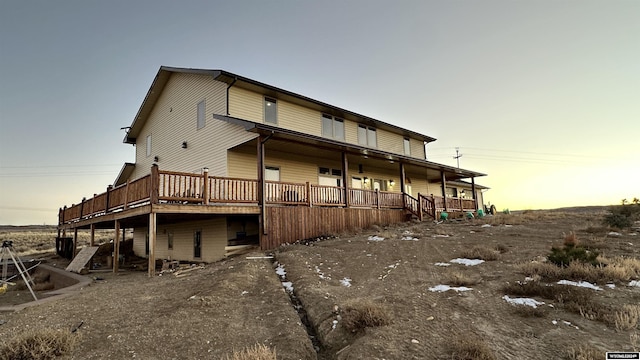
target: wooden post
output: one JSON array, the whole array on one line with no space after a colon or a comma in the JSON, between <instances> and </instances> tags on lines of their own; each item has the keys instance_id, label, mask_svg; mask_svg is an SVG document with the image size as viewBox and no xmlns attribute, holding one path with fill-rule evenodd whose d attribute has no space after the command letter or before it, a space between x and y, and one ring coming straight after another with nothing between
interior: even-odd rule
<instances>
[{"instance_id":1,"label":"wooden post","mask_svg":"<svg viewBox=\"0 0 640 360\"><path fill-rule=\"evenodd\" d=\"M81 220L83 216L84 206L86 199L86 197L83 197L83 198L80 205L80 209L79 220Z\"/></svg>"},{"instance_id":2,"label":"wooden post","mask_svg":"<svg viewBox=\"0 0 640 360\"><path fill-rule=\"evenodd\" d=\"M95 243L95 224L91 224L90 227L90 246L93 247Z\"/></svg>"},{"instance_id":3,"label":"wooden post","mask_svg":"<svg viewBox=\"0 0 640 360\"><path fill-rule=\"evenodd\" d=\"M345 208L349 208L350 206L350 201L349 196L350 192L349 190L350 188L348 178L349 180L348 171L348 160L346 152L342 151L342 179L345 197Z\"/></svg>"},{"instance_id":4,"label":"wooden post","mask_svg":"<svg viewBox=\"0 0 640 360\"><path fill-rule=\"evenodd\" d=\"M260 217L259 221L260 233L262 235L268 234L268 230L266 210L264 195L265 195L264 165L265 153L265 149L263 137L259 136L257 139L257 165L258 199L258 204L260 208Z\"/></svg>"},{"instance_id":5,"label":"wooden post","mask_svg":"<svg viewBox=\"0 0 640 360\"><path fill-rule=\"evenodd\" d=\"M422 200L422 196L419 192L417 197L418 201L419 215L419 220L422 221L423 219L423 213Z\"/></svg>"},{"instance_id":6,"label":"wooden post","mask_svg":"<svg viewBox=\"0 0 640 360\"><path fill-rule=\"evenodd\" d=\"M151 277L155 275L155 256L156 238L157 220L157 216L155 212L151 212L149 215L149 247L148 270L148 276Z\"/></svg>"},{"instance_id":7,"label":"wooden post","mask_svg":"<svg viewBox=\"0 0 640 360\"><path fill-rule=\"evenodd\" d=\"M74 228L74 236L73 242L74 244L73 257L74 259L77 253L78 241L78 227Z\"/></svg>"},{"instance_id":8,"label":"wooden post","mask_svg":"<svg viewBox=\"0 0 640 360\"><path fill-rule=\"evenodd\" d=\"M406 199L404 195L405 193L405 186L406 188L405 182L406 180L405 169L404 165L401 161L399 164L399 171L400 181L401 193L403 194L402 198L403 204L403 209L407 208L406 207Z\"/></svg>"},{"instance_id":9,"label":"wooden post","mask_svg":"<svg viewBox=\"0 0 640 360\"><path fill-rule=\"evenodd\" d=\"M124 210L126 210L128 207L129 189L129 180L126 181L124 200L123 209Z\"/></svg>"},{"instance_id":10,"label":"wooden post","mask_svg":"<svg viewBox=\"0 0 640 360\"><path fill-rule=\"evenodd\" d=\"M380 203L380 193L379 189L375 189L376 206L377 209L379 209L381 208Z\"/></svg>"},{"instance_id":11,"label":"wooden post","mask_svg":"<svg viewBox=\"0 0 640 360\"><path fill-rule=\"evenodd\" d=\"M95 201L96 203L95 199L97 194L94 193L94 194L91 204L91 214L93 215L95 212Z\"/></svg>"},{"instance_id":12,"label":"wooden post","mask_svg":"<svg viewBox=\"0 0 640 360\"><path fill-rule=\"evenodd\" d=\"M312 200L311 187L310 182L307 181L306 183L307 199L307 203L308 207L312 207Z\"/></svg>"},{"instance_id":13,"label":"wooden post","mask_svg":"<svg viewBox=\"0 0 640 360\"><path fill-rule=\"evenodd\" d=\"M475 181L475 177L471 177L471 186L472 196L474 201L474 205L475 209L473 210L477 210L479 209L477 196L476 192Z\"/></svg>"},{"instance_id":14,"label":"wooden post","mask_svg":"<svg viewBox=\"0 0 640 360\"><path fill-rule=\"evenodd\" d=\"M66 223L66 214L67 206L65 205L62 210L62 220L63 218L62 222L65 223ZM65 236L65 234L62 235Z\"/></svg>"},{"instance_id":15,"label":"wooden post","mask_svg":"<svg viewBox=\"0 0 640 360\"><path fill-rule=\"evenodd\" d=\"M115 236L113 246L114 252L113 250L112 256L113 254L113 259L112 263L113 265L113 272L116 273L118 272L119 264L119 257L120 249L119 251L120 243L120 221L116 219L115 224Z\"/></svg>"},{"instance_id":16,"label":"wooden post","mask_svg":"<svg viewBox=\"0 0 640 360\"><path fill-rule=\"evenodd\" d=\"M58 225L62 225L64 222L64 215L63 208L59 208L59 221ZM59 233L58 236L59 237L60 237Z\"/></svg>"},{"instance_id":17,"label":"wooden post","mask_svg":"<svg viewBox=\"0 0 640 360\"><path fill-rule=\"evenodd\" d=\"M159 200L159 169L157 164L153 164L151 168L151 173L150 182L151 180L150 189L150 203L153 204L157 204Z\"/></svg>"},{"instance_id":18,"label":"wooden post","mask_svg":"<svg viewBox=\"0 0 640 360\"><path fill-rule=\"evenodd\" d=\"M444 204L444 210L445 212L448 211L446 196L446 178L445 174L443 170L440 171L441 179L441 187Z\"/></svg>"},{"instance_id":19,"label":"wooden post","mask_svg":"<svg viewBox=\"0 0 640 360\"><path fill-rule=\"evenodd\" d=\"M113 188L112 184L107 187L106 193L105 208L105 213L108 213L110 206L110 193Z\"/></svg>"},{"instance_id":20,"label":"wooden post","mask_svg":"<svg viewBox=\"0 0 640 360\"><path fill-rule=\"evenodd\" d=\"M209 170L207 167L203 168L203 182L204 180L203 197L204 197L203 202L206 205L210 204L209 203L210 194L209 181Z\"/></svg>"}]
</instances>

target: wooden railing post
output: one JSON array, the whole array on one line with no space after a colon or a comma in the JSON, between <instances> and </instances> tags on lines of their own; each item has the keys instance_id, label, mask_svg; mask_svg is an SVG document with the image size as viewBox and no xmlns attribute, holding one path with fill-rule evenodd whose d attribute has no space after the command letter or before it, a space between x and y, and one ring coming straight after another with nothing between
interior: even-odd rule
<instances>
[{"instance_id":1,"label":"wooden railing post","mask_svg":"<svg viewBox=\"0 0 640 360\"><path fill-rule=\"evenodd\" d=\"M378 209L380 209L380 193L379 189L375 189L375 193L376 207Z\"/></svg>"},{"instance_id":2,"label":"wooden railing post","mask_svg":"<svg viewBox=\"0 0 640 360\"><path fill-rule=\"evenodd\" d=\"M423 219L423 211L422 200L422 196L419 192L418 195L418 202L419 220L422 221Z\"/></svg>"},{"instance_id":3,"label":"wooden railing post","mask_svg":"<svg viewBox=\"0 0 640 360\"><path fill-rule=\"evenodd\" d=\"M83 216L84 206L86 200L86 196L85 198L84 196L81 202L80 207L79 220L81 220Z\"/></svg>"},{"instance_id":4,"label":"wooden railing post","mask_svg":"<svg viewBox=\"0 0 640 360\"><path fill-rule=\"evenodd\" d=\"M206 205L210 204L209 203L210 194L209 181L209 170L207 167L203 168L203 179L204 183L203 194L202 193L203 199L203 203Z\"/></svg>"},{"instance_id":5,"label":"wooden railing post","mask_svg":"<svg viewBox=\"0 0 640 360\"><path fill-rule=\"evenodd\" d=\"M110 193L113 188L110 184L107 188L106 192L105 205L105 212L106 214L109 210L110 206Z\"/></svg>"},{"instance_id":6,"label":"wooden railing post","mask_svg":"<svg viewBox=\"0 0 640 360\"><path fill-rule=\"evenodd\" d=\"M59 208L59 224L57 225L62 225L64 222L64 215L63 208ZM58 237L60 237L59 235ZM66 209L66 206L65 207Z\"/></svg>"},{"instance_id":7,"label":"wooden railing post","mask_svg":"<svg viewBox=\"0 0 640 360\"><path fill-rule=\"evenodd\" d=\"M463 198L461 197L459 198L460 210L463 211L464 211L464 207Z\"/></svg>"},{"instance_id":8,"label":"wooden railing post","mask_svg":"<svg viewBox=\"0 0 640 360\"><path fill-rule=\"evenodd\" d=\"M130 181L128 180L127 180L125 188L125 191L123 208L125 211L128 207L129 189L129 185Z\"/></svg>"},{"instance_id":9,"label":"wooden railing post","mask_svg":"<svg viewBox=\"0 0 640 360\"><path fill-rule=\"evenodd\" d=\"M307 181L306 184L307 199L307 203L308 207L312 207L312 200L311 187L310 182Z\"/></svg>"},{"instance_id":10,"label":"wooden railing post","mask_svg":"<svg viewBox=\"0 0 640 360\"><path fill-rule=\"evenodd\" d=\"M159 200L159 169L157 164L153 164L151 168L150 187L150 203L153 204L157 204Z\"/></svg>"},{"instance_id":11,"label":"wooden railing post","mask_svg":"<svg viewBox=\"0 0 640 360\"><path fill-rule=\"evenodd\" d=\"M96 203L95 199L97 195L97 194L94 193L93 198L91 205L91 214L93 215L95 212L95 201Z\"/></svg>"}]
</instances>

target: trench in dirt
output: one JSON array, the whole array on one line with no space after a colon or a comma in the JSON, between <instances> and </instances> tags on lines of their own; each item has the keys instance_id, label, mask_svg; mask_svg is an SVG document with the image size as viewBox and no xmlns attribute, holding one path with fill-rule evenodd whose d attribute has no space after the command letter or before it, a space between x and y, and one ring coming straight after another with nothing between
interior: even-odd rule
<instances>
[{"instance_id":1,"label":"trench in dirt","mask_svg":"<svg viewBox=\"0 0 640 360\"><path fill-rule=\"evenodd\" d=\"M285 290L289 297L291 304L296 311L303 325L317 355L318 360L333 359L326 353L326 349L320 340L317 331L309 317L307 312L303 304L295 294L293 283L288 279L283 265L277 261L275 254L273 254L273 265L275 266L275 270Z\"/></svg>"}]
</instances>

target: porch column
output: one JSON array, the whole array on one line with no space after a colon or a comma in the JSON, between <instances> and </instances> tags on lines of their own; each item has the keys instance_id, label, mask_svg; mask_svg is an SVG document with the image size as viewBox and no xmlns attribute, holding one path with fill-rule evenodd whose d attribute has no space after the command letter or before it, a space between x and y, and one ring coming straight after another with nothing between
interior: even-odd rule
<instances>
[{"instance_id":1,"label":"porch column","mask_svg":"<svg viewBox=\"0 0 640 360\"><path fill-rule=\"evenodd\" d=\"M440 171L441 179L441 185L442 195L444 203L444 208L445 212L448 211L447 205L446 194L446 178L445 174L443 170Z\"/></svg>"},{"instance_id":2,"label":"porch column","mask_svg":"<svg viewBox=\"0 0 640 360\"><path fill-rule=\"evenodd\" d=\"M478 204L476 191L475 182L475 178L473 177L471 177L471 187L472 195L474 202L475 210L478 210Z\"/></svg>"},{"instance_id":3,"label":"porch column","mask_svg":"<svg viewBox=\"0 0 640 360\"><path fill-rule=\"evenodd\" d=\"M402 196L402 200L403 208L406 208L406 200L404 195L405 193L405 180L406 180L404 163L403 162L399 162L399 168L400 184Z\"/></svg>"},{"instance_id":4,"label":"porch column","mask_svg":"<svg viewBox=\"0 0 640 360\"><path fill-rule=\"evenodd\" d=\"M264 166L265 152L265 140L262 136L258 136L257 141L257 196L258 206L260 207L259 226L260 242L261 246L263 242L262 240L263 236L264 235L268 234L267 218L266 211L266 205L264 200L265 196Z\"/></svg>"},{"instance_id":5,"label":"porch column","mask_svg":"<svg viewBox=\"0 0 640 360\"><path fill-rule=\"evenodd\" d=\"M350 207L350 200L349 196L350 194L349 190L350 188L348 178L349 180L348 171L348 161L346 152L342 151L342 180L344 189L345 197L345 207L348 208Z\"/></svg>"},{"instance_id":6,"label":"porch column","mask_svg":"<svg viewBox=\"0 0 640 360\"><path fill-rule=\"evenodd\" d=\"M155 275L155 254L156 240L157 218L157 214L152 211L149 215L149 247L148 270L148 276L151 277Z\"/></svg>"},{"instance_id":7,"label":"porch column","mask_svg":"<svg viewBox=\"0 0 640 360\"><path fill-rule=\"evenodd\" d=\"M119 255L120 249L119 251L120 243L120 221L116 219L115 224L115 236L113 246L114 251L113 252L113 258L112 262L113 266L113 272L116 273L118 272L119 264Z\"/></svg>"},{"instance_id":8,"label":"porch column","mask_svg":"<svg viewBox=\"0 0 640 360\"><path fill-rule=\"evenodd\" d=\"M95 224L91 224L90 227L90 245L91 247L95 246Z\"/></svg>"}]
</instances>

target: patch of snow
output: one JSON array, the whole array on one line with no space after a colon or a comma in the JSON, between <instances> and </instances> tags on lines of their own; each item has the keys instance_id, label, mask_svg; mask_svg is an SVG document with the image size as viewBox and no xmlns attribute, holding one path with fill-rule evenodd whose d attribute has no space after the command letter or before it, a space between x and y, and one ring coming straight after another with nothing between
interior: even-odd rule
<instances>
[{"instance_id":1,"label":"patch of snow","mask_svg":"<svg viewBox=\"0 0 640 360\"><path fill-rule=\"evenodd\" d=\"M419 340L415 339L412 339L411 342L415 344L419 344Z\"/></svg>"},{"instance_id":2,"label":"patch of snow","mask_svg":"<svg viewBox=\"0 0 640 360\"><path fill-rule=\"evenodd\" d=\"M322 272L321 271L318 266L315 266L315 270L319 277L324 280L330 280L332 279L328 276L327 276ZM322 266L322 263L321 264Z\"/></svg>"},{"instance_id":3,"label":"patch of snow","mask_svg":"<svg viewBox=\"0 0 640 360\"><path fill-rule=\"evenodd\" d=\"M352 279L346 277L341 280L340 281L341 284L346 287L351 287L351 283Z\"/></svg>"},{"instance_id":4,"label":"patch of snow","mask_svg":"<svg viewBox=\"0 0 640 360\"><path fill-rule=\"evenodd\" d=\"M635 236L639 235L635 232L627 234L630 236Z\"/></svg>"},{"instance_id":5,"label":"patch of snow","mask_svg":"<svg viewBox=\"0 0 640 360\"><path fill-rule=\"evenodd\" d=\"M478 259L477 259L457 258L449 261L451 262L449 263L454 263L461 264L467 266L473 266L478 265L484 262L484 260Z\"/></svg>"},{"instance_id":6,"label":"patch of snow","mask_svg":"<svg viewBox=\"0 0 640 360\"><path fill-rule=\"evenodd\" d=\"M286 276L286 271L283 265L279 264L278 265L275 270L276 274L283 278Z\"/></svg>"},{"instance_id":7,"label":"patch of snow","mask_svg":"<svg viewBox=\"0 0 640 360\"><path fill-rule=\"evenodd\" d=\"M446 234L436 234L431 236L434 238L438 238L437 237L443 238L447 238L450 236Z\"/></svg>"},{"instance_id":8,"label":"patch of snow","mask_svg":"<svg viewBox=\"0 0 640 360\"><path fill-rule=\"evenodd\" d=\"M249 293L248 291L242 291L241 295L245 295Z\"/></svg>"},{"instance_id":9,"label":"patch of snow","mask_svg":"<svg viewBox=\"0 0 640 360\"><path fill-rule=\"evenodd\" d=\"M615 284L611 283L607 284L605 286L611 289L615 289L616 285L615 287Z\"/></svg>"},{"instance_id":10,"label":"patch of snow","mask_svg":"<svg viewBox=\"0 0 640 360\"><path fill-rule=\"evenodd\" d=\"M476 232L474 231L470 231L470 234L474 234Z\"/></svg>"},{"instance_id":11,"label":"patch of snow","mask_svg":"<svg viewBox=\"0 0 640 360\"><path fill-rule=\"evenodd\" d=\"M595 285L585 281L581 281L577 282L566 280L561 280L557 282L557 284L562 285L569 285L573 286L589 288L598 291L602 290L603 289Z\"/></svg>"},{"instance_id":12,"label":"patch of snow","mask_svg":"<svg viewBox=\"0 0 640 360\"><path fill-rule=\"evenodd\" d=\"M367 257L371 257L373 255L371 254L366 254Z\"/></svg>"},{"instance_id":13,"label":"patch of snow","mask_svg":"<svg viewBox=\"0 0 640 360\"><path fill-rule=\"evenodd\" d=\"M483 228L487 228L491 227L491 224L484 224L480 227Z\"/></svg>"},{"instance_id":14,"label":"patch of snow","mask_svg":"<svg viewBox=\"0 0 640 360\"><path fill-rule=\"evenodd\" d=\"M338 322L338 320L333 320L332 325L332 330L336 329Z\"/></svg>"},{"instance_id":15,"label":"patch of snow","mask_svg":"<svg viewBox=\"0 0 640 360\"><path fill-rule=\"evenodd\" d=\"M437 286L429 288L428 290L434 292L445 292L449 290L452 290L457 292L468 291L472 290L472 288L464 287L465 286L459 287L452 287L448 285L437 285Z\"/></svg>"},{"instance_id":16,"label":"patch of snow","mask_svg":"<svg viewBox=\"0 0 640 360\"><path fill-rule=\"evenodd\" d=\"M378 235L372 235L374 236L369 236L368 239L370 241L383 241L385 238L377 236Z\"/></svg>"},{"instance_id":17,"label":"patch of snow","mask_svg":"<svg viewBox=\"0 0 640 360\"><path fill-rule=\"evenodd\" d=\"M508 228L513 227L513 225L505 224L504 226Z\"/></svg>"},{"instance_id":18,"label":"patch of snow","mask_svg":"<svg viewBox=\"0 0 640 360\"><path fill-rule=\"evenodd\" d=\"M401 240L410 241L417 241L420 239L410 236L405 236L401 238L403 239Z\"/></svg>"},{"instance_id":19,"label":"patch of snow","mask_svg":"<svg viewBox=\"0 0 640 360\"><path fill-rule=\"evenodd\" d=\"M286 281L287 282L282 282L282 284L286 291L293 293L294 290L292 282Z\"/></svg>"},{"instance_id":20,"label":"patch of snow","mask_svg":"<svg viewBox=\"0 0 640 360\"><path fill-rule=\"evenodd\" d=\"M531 277L525 277L524 281L526 282L533 281L533 278Z\"/></svg>"},{"instance_id":21,"label":"patch of snow","mask_svg":"<svg viewBox=\"0 0 640 360\"><path fill-rule=\"evenodd\" d=\"M439 266L446 267L447 267L451 265L450 263L446 263L438 262L433 265Z\"/></svg>"},{"instance_id":22,"label":"patch of snow","mask_svg":"<svg viewBox=\"0 0 640 360\"><path fill-rule=\"evenodd\" d=\"M609 232L608 235L611 236L621 236L621 233L615 232L611 231L613 232Z\"/></svg>"},{"instance_id":23,"label":"patch of snow","mask_svg":"<svg viewBox=\"0 0 640 360\"><path fill-rule=\"evenodd\" d=\"M555 325L559 324L558 323L556 320L552 320L552 324Z\"/></svg>"},{"instance_id":24,"label":"patch of snow","mask_svg":"<svg viewBox=\"0 0 640 360\"><path fill-rule=\"evenodd\" d=\"M528 298L511 298L507 295L504 295L503 298L504 300L513 305L521 305L530 306L534 308L537 308L537 306L546 304L544 302L540 302L535 300L536 299Z\"/></svg>"},{"instance_id":25,"label":"patch of snow","mask_svg":"<svg viewBox=\"0 0 640 360\"><path fill-rule=\"evenodd\" d=\"M640 281L637 280L633 280L629 282L628 286L636 287L640 287Z\"/></svg>"}]
</instances>

